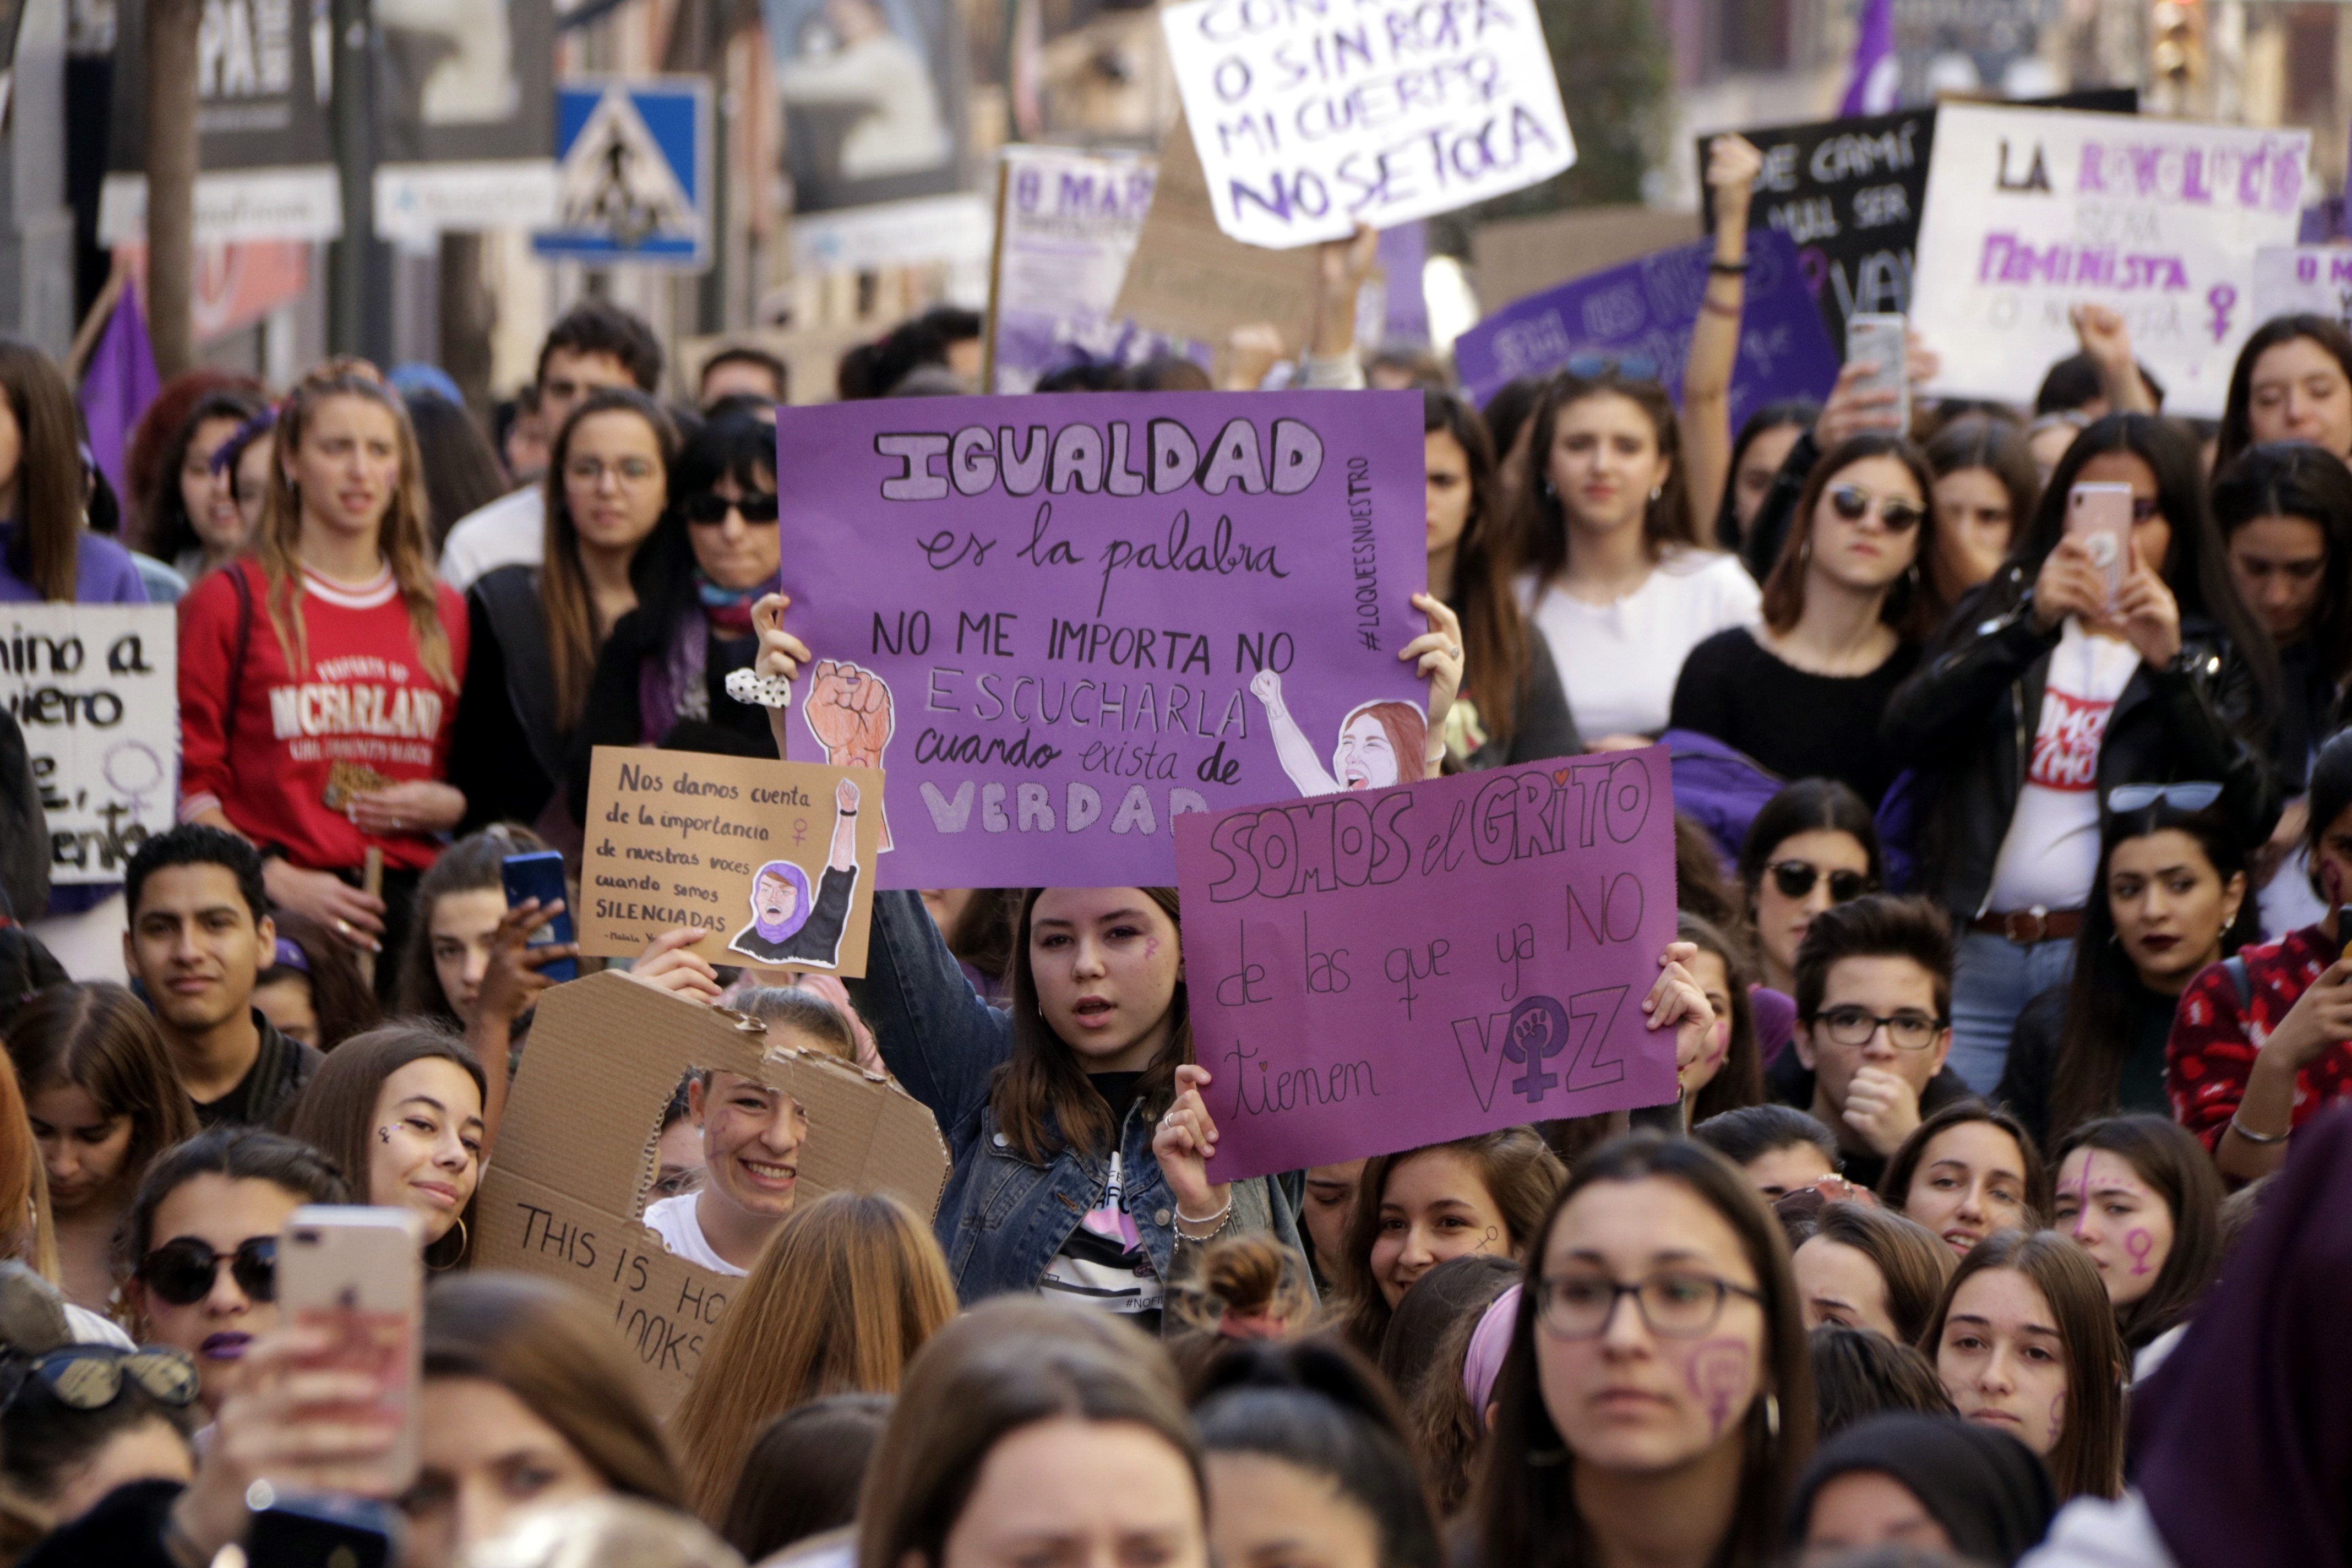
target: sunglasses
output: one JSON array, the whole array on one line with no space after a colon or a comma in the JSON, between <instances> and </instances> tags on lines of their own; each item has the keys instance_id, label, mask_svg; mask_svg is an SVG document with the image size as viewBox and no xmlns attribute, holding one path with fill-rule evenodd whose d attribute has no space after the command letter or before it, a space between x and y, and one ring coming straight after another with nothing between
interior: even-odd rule
<instances>
[{"instance_id":1,"label":"sunglasses","mask_svg":"<svg viewBox=\"0 0 2352 1568\"><path fill-rule=\"evenodd\" d=\"M1808 897L1822 875L1819 868L1801 859L1770 862L1765 868L1782 896L1794 900ZM1865 875L1846 868L1827 872L1829 890L1833 903L1846 903L1875 889L1875 881Z\"/></svg>"},{"instance_id":2,"label":"sunglasses","mask_svg":"<svg viewBox=\"0 0 2352 1568\"><path fill-rule=\"evenodd\" d=\"M156 1296L170 1305L185 1307L202 1300L213 1289L220 1264L226 1261L238 1288L254 1302L269 1302L275 1300L277 1236L247 1237L231 1253L217 1253L209 1244L194 1237L178 1237L152 1250L140 1262L134 1275Z\"/></svg>"},{"instance_id":3,"label":"sunglasses","mask_svg":"<svg viewBox=\"0 0 2352 1568\"><path fill-rule=\"evenodd\" d=\"M2160 804L2183 812L2200 812L2214 805L2222 792L2222 784L2212 782L2190 782L2169 784L2126 784L2112 789L2106 798L2110 814L2126 814Z\"/></svg>"},{"instance_id":4,"label":"sunglasses","mask_svg":"<svg viewBox=\"0 0 2352 1568\"><path fill-rule=\"evenodd\" d=\"M184 1408L194 1402L200 1383L193 1363L184 1352L155 1346L130 1352L108 1345L79 1344L56 1350L27 1360L11 1358L13 1364L0 1371L0 1378L11 1379L0 1410L12 1405L37 1380L64 1405L78 1412L92 1412L106 1408L119 1397L127 1379L166 1407Z\"/></svg>"},{"instance_id":5,"label":"sunglasses","mask_svg":"<svg viewBox=\"0 0 2352 1568\"><path fill-rule=\"evenodd\" d=\"M1831 488L1827 495L1837 515L1846 521L1858 521L1871 512L1874 500L1878 516L1888 531L1898 533L1907 532L1926 521L1927 510L1919 503L1900 498L1875 498L1868 491L1853 485L1838 485Z\"/></svg>"},{"instance_id":6,"label":"sunglasses","mask_svg":"<svg viewBox=\"0 0 2352 1568\"><path fill-rule=\"evenodd\" d=\"M1580 380L1595 380L1613 374L1624 379L1639 381L1655 380L1659 374L1659 363L1650 356L1637 354L1612 356L1586 353L1573 355L1566 362L1565 368L1570 374Z\"/></svg>"},{"instance_id":7,"label":"sunglasses","mask_svg":"<svg viewBox=\"0 0 2352 1568\"><path fill-rule=\"evenodd\" d=\"M733 500L710 491L688 497L681 505L680 510L690 524L713 525L723 523L730 510L740 512L746 523L766 523L775 521L779 515L779 497L772 492L756 493Z\"/></svg>"}]
</instances>

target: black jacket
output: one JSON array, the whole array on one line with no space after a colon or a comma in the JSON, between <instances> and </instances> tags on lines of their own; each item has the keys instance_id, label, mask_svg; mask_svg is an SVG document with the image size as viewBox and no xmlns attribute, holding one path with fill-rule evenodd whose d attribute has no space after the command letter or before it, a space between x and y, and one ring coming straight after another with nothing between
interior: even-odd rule
<instances>
[{"instance_id":1,"label":"black jacket","mask_svg":"<svg viewBox=\"0 0 2352 1568\"><path fill-rule=\"evenodd\" d=\"M535 567L513 564L487 574L468 592L469 641L466 677L452 732L448 778L467 798L460 833L469 833L499 822L537 823L568 771L568 734L558 729L551 663Z\"/></svg>"},{"instance_id":2,"label":"black jacket","mask_svg":"<svg viewBox=\"0 0 2352 1568\"><path fill-rule=\"evenodd\" d=\"M1901 761L1930 776L1936 802L1922 849L1922 888L1963 922L1984 911L1996 860L2023 786L2033 727L2041 713L2049 658L2062 634L2035 627L2021 567L2011 566L1963 600L1918 671L1893 694L1881 731ZM2249 847L2264 840L2279 816L2282 800L2266 746L2252 742L2268 725L2254 672L2218 626L2199 616L2183 616L2181 657L2163 670L2139 665L2115 705L2098 752L2096 788L2103 806L2107 791L2126 783L2213 781L2223 785L2221 808Z\"/></svg>"}]
</instances>

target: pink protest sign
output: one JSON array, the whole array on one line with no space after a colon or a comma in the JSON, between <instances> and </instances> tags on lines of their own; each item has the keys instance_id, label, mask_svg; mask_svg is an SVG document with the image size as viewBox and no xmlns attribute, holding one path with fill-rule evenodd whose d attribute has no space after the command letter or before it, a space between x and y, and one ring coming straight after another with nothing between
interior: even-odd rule
<instances>
[{"instance_id":1,"label":"pink protest sign","mask_svg":"<svg viewBox=\"0 0 2352 1568\"><path fill-rule=\"evenodd\" d=\"M1205 1096L1221 1134L1213 1176L1224 1181L1376 1154L1521 1123L1671 1102L1676 1094L1673 1031L1645 1029L1642 1006L1675 928L1674 828L1667 752L1652 747L1425 782L1384 791L1244 808L1183 822L1177 832L1185 963L1196 1058L1213 1076Z\"/></svg>"},{"instance_id":2,"label":"pink protest sign","mask_svg":"<svg viewBox=\"0 0 2352 1568\"><path fill-rule=\"evenodd\" d=\"M814 658L793 696L793 759L883 769L887 784L879 886L1168 885L1175 879L1174 823L1183 815L1343 789L1378 789L1416 773L1424 750L1423 688L1398 654L1427 625L1409 601L1425 582L1422 415L1417 393L1065 395L868 401L781 410L777 435L787 621Z\"/></svg>"}]
</instances>

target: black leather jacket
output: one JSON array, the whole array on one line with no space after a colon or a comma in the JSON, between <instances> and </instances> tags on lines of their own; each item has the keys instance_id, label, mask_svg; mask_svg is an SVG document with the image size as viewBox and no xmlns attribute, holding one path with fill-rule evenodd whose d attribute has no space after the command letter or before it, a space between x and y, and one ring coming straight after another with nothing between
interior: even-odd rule
<instances>
[{"instance_id":1,"label":"black leather jacket","mask_svg":"<svg viewBox=\"0 0 2352 1568\"><path fill-rule=\"evenodd\" d=\"M2050 654L2062 634L2035 627L2021 569L2011 566L1964 599L1920 669L1890 698L1881 732L1901 760L1934 779L1936 802L1922 846L1922 888L1962 922L1984 912L1995 864L2024 783L2032 731L2041 711ZM2281 812L2281 792L2262 736L2269 722L2253 670L2218 626L2200 616L2183 616L2181 655L2167 668L2137 668L2115 706L2098 753L2096 786L2102 805L2113 787L2128 783L2215 781L2223 784L2221 808L2249 848L2266 838Z\"/></svg>"}]
</instances>

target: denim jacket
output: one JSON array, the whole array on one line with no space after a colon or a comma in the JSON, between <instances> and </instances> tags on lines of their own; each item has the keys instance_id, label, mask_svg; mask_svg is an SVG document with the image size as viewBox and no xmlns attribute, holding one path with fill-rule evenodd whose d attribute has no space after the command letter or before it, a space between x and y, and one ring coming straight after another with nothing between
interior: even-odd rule
<instances>
[{"instance_id":1,"label":"denim jacket","mask_svg":"<svg viewBox=\"0 0 2352 1568\"><path fill-rule=\"evenodd\" d=\"M892 1075L933 1112L950 1149L952 1166L934 1226L963 1305L1000 1293L1034 1291L1055 1254L1105 1194L1110 1160L1066 1147L1043 1163L1024 1158L1000 1131L989 1100L992 1080L1013 1048L1011 1017L980 1001L915 892L876 894L866 977L845 983ZM1176 1277L1175 1202L1150 1149L1155 1123L1139 1103L1130 1108L1118 1136L1128 1212L1160 1278ZM1292 1247L1301 1247L1296 1206L1281 1184L1263 1177L1234 1184L1234 1230L1268 1229Z\"/></svg>"}]
</instances>

